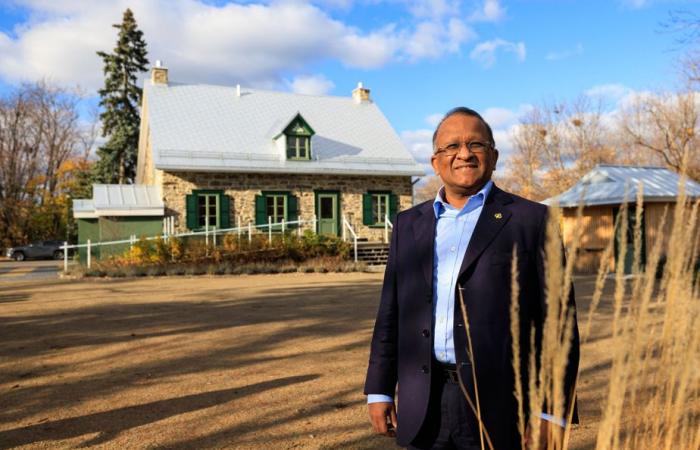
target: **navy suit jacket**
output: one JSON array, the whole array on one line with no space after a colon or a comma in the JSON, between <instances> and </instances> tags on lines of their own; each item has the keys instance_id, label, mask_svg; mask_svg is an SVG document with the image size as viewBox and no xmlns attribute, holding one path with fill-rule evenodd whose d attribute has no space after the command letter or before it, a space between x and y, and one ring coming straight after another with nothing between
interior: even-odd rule
<instances>
[{"instance_id":1,"label":"navy suit jacket","mask_svg":"<svg viewBox=\"0 0 700 450\"><path fill-rule=\"evenodd\" d=\"M527 372L530 343L530 323L534 326L538 348L545 311L543 252L547 225L547 210L545 206L505 192L493 186L480 215L460 269L457 286L462 288L469 319L482 419L496 450L520 449L520 439L517 427L517 404L514 394L515 380L512 365L512 342L510 334L511 264L513 248L517 248L520 290L519 298L520 326L521 372ZM398 408L397 444L406 446L413 440L425 420L430 394L430 379L433 368L433 264L436 221L431 200L398 214L395 220L390 250L372 342L364 394L398 395ZM466 352L468 344L457 293L455 304L454 334L457 368L473 400L475 396L471 365ZM578 332L574 326L574 338L565 380L566 392L572 392L578 368L579 351ZM475 415L469 420L474 436L478 436L478 422ZM527 411L527 373L522 373L522 379ZM575 308L572 288L569 305Z\"/></svg>"}]
</instances>

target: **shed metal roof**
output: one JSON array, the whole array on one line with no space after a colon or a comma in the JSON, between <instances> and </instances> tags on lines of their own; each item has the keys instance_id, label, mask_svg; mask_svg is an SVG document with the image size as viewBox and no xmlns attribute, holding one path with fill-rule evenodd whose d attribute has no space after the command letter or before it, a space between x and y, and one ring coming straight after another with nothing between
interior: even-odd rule
<instances>
[{"instance_id":1,"label":"shed metal roof","mask_svg":"<svg viewBox=\"0 0 700 450\"><path fill-rule=\"evenodd\" d=\"M357 103L349 97L317 96L249 89L242 89L239 97L236 87L178 84L159 85L146 82L144 92L146 97L154 164L157 169L179 171L305 173L320 173L422 176L426 173L416 162L374 102ZM288 161L275 140L297 113L316 131L311 140L313 160L309 161Z\"/></svg>"},{"instance_id":2,"label":"shed metal roof","mask_svg":"<svg viewBox=\"0 0 700 450\"><path fill-rule=\"evenodd\" d=\"M101 216L164 216L164 204L162 200L159 187L154 185L130 185L108 184L93 184L93 199L77 199L73 200L74 217L79 218L95 218Z\"/></svg>"},{"instance_id":3,"label":"shed metal roof","mask_svg":"<svg viewBox=\"0 0 700 450\"><path fill-rule=\"evenodd\" d=\"M679 196L680 176L676 173L664 167L644 167L613 165L598 165L589 172L573 187L561 194L543 201L546 204L557 204L562 207L576 207L582 203L586 206L620 204L624 201L633 202L636 197L639 184L643 186L643 202L658 202L673 201ZM690 180L685 181L685 193L690 197L700 197L700 184Z\"/></svg>"}]
</instances>

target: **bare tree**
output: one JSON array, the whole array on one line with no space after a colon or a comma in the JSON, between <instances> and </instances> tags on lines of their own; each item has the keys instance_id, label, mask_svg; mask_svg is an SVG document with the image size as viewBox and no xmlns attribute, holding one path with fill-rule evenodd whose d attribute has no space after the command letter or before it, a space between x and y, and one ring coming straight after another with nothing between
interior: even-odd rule
<instances>
[{"instance_id":1,"label":"bare tree","mask_svg":"<svg viewBox=\"0 0 700 450\"><path fill-rule=\"evenodd\" d=\"M588 97L582 96L572 102L545 103L534 108L523 117L513 133L513 139L515 150L509 161L509 166L504 180L510 189L523 196L537 200L561 193L570 187L584 174L598 163L613 162L616 158L615 148L610 145L610 131L602 119L603 113L601 102L594 102Z\"/></svg>"},{"instance_id":2,"label":"bare tree","mask_svg":"<svg viewBox=\"0 0 700 450\"><path fill-rule=\"evenodd\" d=\"M420 184L415 186L414 193L414 198L415 204L418 204L428 200L434 199L438 191L442 185L442 183L439 177L435 175L430 175L432 176L428 176L423 180L421 180Z\"/></svg>"},{"instance_id":3,"label":"bare tree","mask_svg":"<svg viewBox=\"0 0 700 450\"><path fill-rule=\"evenodd\" d=\"M698 152L698 138L696 132L699 117L698 104L699 99L695 92L667 93L654 95L640 96L628 107L622 112L622 128L633 145L649 151L661 158L664 164L676 172L680 172L686 158L687 175L696 180L700 180L700 156Z\"/></svg>"}]
</instances>

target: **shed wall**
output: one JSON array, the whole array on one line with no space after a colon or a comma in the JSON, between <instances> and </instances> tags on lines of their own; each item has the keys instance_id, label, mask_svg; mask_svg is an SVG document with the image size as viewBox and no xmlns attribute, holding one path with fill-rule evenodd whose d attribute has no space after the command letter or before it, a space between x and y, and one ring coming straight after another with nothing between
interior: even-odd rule
<instances>
[{"instance_id":1,"label":"shed wall","mask_svg":"<svg viewBox=\"0 0 700 450\"><path fill-rule=\"evenodd\" d=\"M583 209L580 225L578 221L576 208L567 208L563 210L562 219L562 233L565 245L570 245L578 228L582 227L581 241L574 268L577 273L596 273L600 265L604 250L613 233L613 226L612 205L587 207ZM609 263L614 267L614 258L610 257Z\"/></svg>"}]
</instances>

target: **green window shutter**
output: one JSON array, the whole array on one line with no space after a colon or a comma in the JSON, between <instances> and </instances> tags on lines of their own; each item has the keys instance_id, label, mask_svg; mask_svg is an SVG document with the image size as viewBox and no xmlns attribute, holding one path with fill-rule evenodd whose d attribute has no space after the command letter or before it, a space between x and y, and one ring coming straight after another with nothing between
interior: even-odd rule
<instances>
[{"instance_id":1,"label":"green window shutter","mask_svg":"<svg viewBox=\"0 0 700 450\"><path fill-rule=\"evenodd\" d=\"M287 194L287 216L286 221L297 221L299 216L298 205L298 199L295 195ZM292 227L298 227L297 223L289 226Z\"/></svg>"},{"instance_id":2,"label":"green window shutter","mask_svg":"<svg viewBox=\"0 0 700 450\"><path fill-rule=\"evenodd\" d=\"M256 225L260 225L267 224L266 209L265 197L261 195L255 195L255 221Z\"/></svg>"},{"instance_id":3,"label":"green window shutter","mask_svg":"<svg viewBox=\"0 0 700 450\"><path fill-rule=\"evenodd\" d=\"M372 218L372 194L366 192L363 196L363 225L374 225Z\"/></svg>"},{"instance_id":4,"label":"green window shutter","mask_svg":"<svg viewBox=\"0 0 700 450\"><path fill-rule=\"evenodd\" d=\"M188 194L186 197L186 224L188 229L192 230L197 228L197 196L194 194Z\"/></svg>"},{"instance_id":5,"label":"green window shutter","mask_svg":"<svg viewBox=\"0 0 700 450\"><path fill-rule=\"evenodd\" d=\"M230 206L230 197L222 193L220 196L220 228L225 229L230 228L230 215L231 211Z\"/></svg>"},{"instance_id":6,"label":"green window shutter","mask_svg":"<svg viewBox=\"0 0 700 450\"><path fill-rule=\"evenodd\" d=\"M389 197L389 220L393 223L395 220L396 215L398 211L398 196L390 192Z\"/></svg>"}]
</instances>

